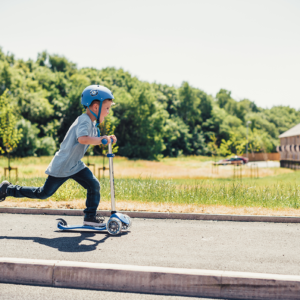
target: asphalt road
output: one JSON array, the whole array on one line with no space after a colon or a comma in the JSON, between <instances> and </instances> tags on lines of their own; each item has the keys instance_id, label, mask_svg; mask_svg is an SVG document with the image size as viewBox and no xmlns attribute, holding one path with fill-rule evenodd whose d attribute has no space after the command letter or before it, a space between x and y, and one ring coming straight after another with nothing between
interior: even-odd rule
<instances>
[{"instance_id":1,"label":"asphalt road","mask_svg":"<svg viewBox=\"0 0 300 300\"><path fill-rule=\"evenodd\" d=\"M59 299L70 300L80 300L84 299L95 300L93 299L102 300L114 300L118 299L123 300L196 300L194 299L203 300L219 300L217 299L199 298L174 296L156 295L132 293L101 291L78 289L54 288L49 287L33 286L24 285L4 284L0 284L0 299L3 300L55 300Z\"/></svg>"},{"instance_id":2,"label":"asphalt road","mask_svg":"<svg viewBox=\"0 0 300 300\"><path fill-rule=\"evenodd\" d=\"M133 225L131 232L118 236L111 236L103 232L62 232L57 229L56 216L40 215L0 214L0 257L8 257L55 260L61 260L152 266L187 268L233 271L294 275L300 275L300 224L290 224L256 223L204 221L161 220L143 219L133 219ZM82 217L65 216L69 224L79 224L83 221Z\"/></svg>"}]
</instances>

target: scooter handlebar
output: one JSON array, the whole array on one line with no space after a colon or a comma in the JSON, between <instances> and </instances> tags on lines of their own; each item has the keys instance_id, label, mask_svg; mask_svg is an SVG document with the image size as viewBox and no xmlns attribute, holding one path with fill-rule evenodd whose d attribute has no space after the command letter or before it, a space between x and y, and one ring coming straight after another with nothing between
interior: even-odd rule
<instances>
[{"instance_id":1,"label":"scooter handlebar","mask_svg":"<svg viewBox=\"0 0 300 300\"><path fill-rule=\"evenodd\" d=\"M108 142L108 140L106 139L102 139L101 143L104 145L106 145ZM113 144L113 140L111 137L111 141Z\"/></svg>"}]
</instances>

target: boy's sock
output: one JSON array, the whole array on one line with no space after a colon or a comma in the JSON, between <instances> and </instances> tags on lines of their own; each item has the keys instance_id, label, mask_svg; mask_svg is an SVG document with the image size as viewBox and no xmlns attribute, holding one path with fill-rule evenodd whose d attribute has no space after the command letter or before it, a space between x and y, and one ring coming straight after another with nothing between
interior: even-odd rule
<instances>
[{"instance_id":1,"label":"boy's sock","mask_svg":"<svg viewBox=\"0 0 300 300\"><path fill-rule=\"evenodd\" d=\"M99 214L95 216L87 216L87 214L84 218L84 220L83 225L95 226L95 227L100 225L100 224L104 222L105 218L101 215Z\"/></svg>"},{"instance_id":2,"label":"boy's sock","mask_svg":"<svg viewBox=\"0 0 300 300\"><path fill-rule=\"evenodd\" d=\"M10 184L11 186L11 183L5 180L6 181L3 181L0 185L0 202L4 201L6 199L7 193L7 188Z\"/></svg>"}]
</instances>

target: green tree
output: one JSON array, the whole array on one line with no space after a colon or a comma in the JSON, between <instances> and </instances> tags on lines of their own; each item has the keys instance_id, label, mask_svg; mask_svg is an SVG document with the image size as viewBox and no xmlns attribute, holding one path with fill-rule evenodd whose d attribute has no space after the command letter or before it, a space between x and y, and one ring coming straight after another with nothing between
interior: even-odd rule
<instances>
[{"instance_id":1,"label":"green tree","mask_svg":"<svg viewBox=\"0 0 300 300\"><path fill-rule=\"evenodd\" d=\"M185 154L191 154L193 149L191 147L192 134L189 133L189 127L184 123L182 119L177 116L173 116L170 118L166 119L165 125L163 127L163 136L165 148L161 153L165 156L172 157L176 157Z\"/></svg>"},{"instance_id":2,"label":"green tree","mask_svg":"<svg viewBox=\"0 0 300 300\"><path fill-rule=\"evenodd\" d=\"M73 75L76 71L76 64L73 63L69 61L65 57L57 55L49 55L49 60L50 68L52 71L59 72L63 72L68 74L68 76L69 76Z\"/></svg>"},{"instance_id":3,"label":"green tree","mask_svg":"<svg viewBox=\"0 0 300 300\"><path fill-rule=\"evenodd\" d=\"M47 156L52 155L55 153L56 149L56 144L53 138L51 137L49 137L45 136L47 137L43 137L39 139L38 140L38 144L37 155L40 156Z\"/></svg>"},{"instance_id":4,"label":"green tree","mask_svg":"<svg viewBox=\"0 0 300 300\"><path fill-rule=\"evenodd\" d=\"M225 107L230 100L231 98L231 92L226 90L227 89L220 89L220 90L217 94L216 96L217 102L220 108L225 108Z\"/></svg>"},{"instance_id":5,"label":"green tree","mask_svg":"<svg viewBox=\"0 0 300 300\"><path fill-rule=\"evenodd\" d=\"M18 143L22 136L22 130L16 128L17 119L14 113L15 109L11 104L11 100L8 94L8 89L0 97L0 133L1 145L0 150L2 154L5 153L7 154L8 158L9 178L10 176L10 154L13 150L13 149L17 147Z\"/></svg>"},{"instance_id":6,"label":"green tree","mask_svg":"<svg viewBox=\"0 0 300 300\"><path fill-rule=\"evenodd\" d=\"M110 113L100 125L100 130L101 136L105 135L109 136L110 135L114 135L115 127L115 125L114 125L116 121L113 115L112 111L110 111ZM97 154L106 155L108 152L108 147L105 145L101 145L97 146L94 146L94 152ZM119 147L117 142L116 144L112 144L112 151L113 153L117 153Z\"/></svg>"},{"instance_id":7,"label":"green tree","mask_svg":"<svg viewBox=\"0 0 300 300\"><path fill-rule=\"evenodd\" d=\"M8 62L6 61L1 62L0 60L0 96L6 89L10 89L12 82L12 75L11 68Z\"/></svg>"},{"instance_id":8,"label":"green tree","mask_svg":"<svg viewBox=\"0 0 300 300\"><path fill-rule=\"evenodd\" d=\"M19 157L36 156L36 154L39 144L38 139L38 135L41 131L38 129L36 124L33 124L29 121L23 118L21 118L16 124L17 129L22 131L22 136L18 144L18 147L13 151L13 155Z\"/></svg>"},{"instance_id":9,"label":"green tree","mask_svg":"<svg viewBox=\"0 0 300 300\"><path fill-rule=\"evenodd\" d=\"M225 157L232 154L231 150L230 150L232 142L231 140L225 141L227 140L222 139L220 146L218 150L218 154Z\"/></svg>"},{"instance_id":10,"label":"green tree","mask_svg":"<svg viewBox=\"0 0 300 300\"><path fill-rule=\"evenodd\" d=\"M158 159L165 147L163 137L163 127L169 114L162 109L162 105L155 101L155 93L148 84L143 83L138 86L129 93L122 89L118 89L114 94L118 104L114 109L114 115L119 121L115 131L119 141L119 154L128 157L133 158Z\"/></svg>"},{"instance_id":11,"label":"green tree","mask_svg":"<svg viewBox=\"0 0 300 300\"><path fill-rule=\"evenodd\" d=\"M199 107L201 112L201 117L204 122L208 119L212 117L213 103L212 105L213 100L207 95L203 93Z\"/></svg>"},{"instance_id":12,"label":"green tree","mask_svg":"<svg viewBox=\"0 0 300 300\"><path fill-rule=\"evenodd\" d=\"M214 133L213 135L212 133L211 137L211 141L208 144L208 148L211 154L214 158L218 155L218 147L217 138Z\"/></svg>"},{"instance_id":13,"label":"green tree","mask_svg":"<svg viewBox=\"0 0 300 300\"><path fill-rule=\"evenodd\" d=\"M275 147L280 142L277 136L300 122L300 111L286 106L278 106L267 109L260 108L252 101L245 99L238 101L232 98L231 92L225 89L220 89L215 98L201 90L190 86L188 82L183 82L179 88L162 84L143 82L122 69L108 68L101 69L91 68L84 68L78 69L75 64L63 56L49 54L45 51L38 54L36 61L15 59L14 54L4 53L0 46L0 96L8 88L10 92L10 96L13 106L17 104L14 113L18 120L18 126L28 138L23 137L14 151L13 155L38 155L51 154L63 139L70 126L83 111L80 102L80 97L83 89L89 84L101 84L112 90L115 96L117 105L111 118L111 124L118 138L119 154L133 158L157 159L163 155L167 156L190 155L206 155L211 153L207 146L211 140L211 136L215 136L219 152L221 148L223 155L227 155L228 151L235 153L241 153L245 151L246 125L246 119L252 122L249 128L249 151L275 151ZM235 133L234 138L231 132ZM47 147L42 146L47 143Z\"/></svg>"},{"instance_id":14,"label":"green tree","mask_svg":"<svg viewBox=\"0 0 300 300\"><path fill-rule=\"evenodd\" d=\"M196 92L195 91L187 82L183 82L182 86L180 87L178 91L179 95L179 99L178 116L180 116L186 125L187 124L192 130L192 128L197 125L202 123L200 105L201 100L197 96Z\"/></svg>"},{"instance_id":15,"label":"green tree","mask_svg":"<svg viewBox=\"0 0 300 300\"><path fill-rule=\"evenodd\" d=\"M42 66L46 66L46 62L48 58L48 54L47 51L43 51L42 53L38 53L37 61L36 61L38 65Z\"/></svg>"}]
</instances>

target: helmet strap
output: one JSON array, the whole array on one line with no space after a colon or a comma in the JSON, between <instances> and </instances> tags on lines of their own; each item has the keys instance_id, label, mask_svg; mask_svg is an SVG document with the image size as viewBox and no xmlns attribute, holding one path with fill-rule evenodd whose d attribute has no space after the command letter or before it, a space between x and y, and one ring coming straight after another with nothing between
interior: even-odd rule
<instances>
[{"instance_id":1,"label":"helmet strap","mask_svg":"<svg viewBox=\"0 0 300 300\"><path fill-rule=\"evenodd\" d=\"M102 101L100 101L98 113L97 120L97 127L100 123L100 118L102 106Z\"/></svg>"},{"instance_id":2,"label":"helmet strap","mask_svg":"<svg viewBox=\"0 0 300 300\"><path fill-rule=\"evenodd\" d=\"M100 123L100 118L102 106L102 101L100 101L98 113L98 117L89 107L89 110L91 113L96 119L97 123L96 124L96 128ZM98 133L98 137L100 137L100 131L98 127L97 129Z\"/></svg>"}]
</instances>

